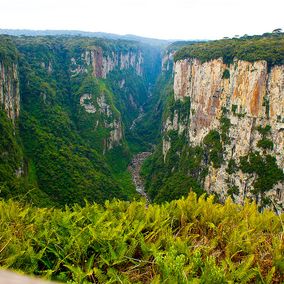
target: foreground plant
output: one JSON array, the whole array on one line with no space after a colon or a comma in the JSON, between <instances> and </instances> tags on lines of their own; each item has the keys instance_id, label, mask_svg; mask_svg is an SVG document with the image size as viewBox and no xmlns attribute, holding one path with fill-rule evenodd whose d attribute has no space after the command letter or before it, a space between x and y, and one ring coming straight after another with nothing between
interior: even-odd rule
<instances>
[{"instance_id":1,"label":"foreground plant","mask_svg":"<svg viewBox=\"0 0 284 284\"><path fill-rule=\"evenodd\" d=\"M147 209L143 201L129 203L121 201L106 202L104 206L87 204L83 207L75 206L64 210L35 208L12 201L0 201L0 264L2 268L17 270L55 280L71 283L283 283L284 269L283 216L277 216L271 211L258 212L256 205L247 202L244 206L236 205L229 198L224 205L214 204L213 197L199 199L191 192L187 198L160 205L150 205Z\"/></svg>"}]
</instances>

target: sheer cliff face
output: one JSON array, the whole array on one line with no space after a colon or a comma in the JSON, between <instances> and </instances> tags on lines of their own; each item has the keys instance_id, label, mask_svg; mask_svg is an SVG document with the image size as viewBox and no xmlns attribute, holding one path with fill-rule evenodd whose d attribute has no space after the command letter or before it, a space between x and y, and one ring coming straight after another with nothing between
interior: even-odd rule
<instances>
[{"instance_id":1,"label":"sheer cliff face","mask_svg":"<svg viewBox=\"0 0 284 284\"><path fill-rule=\"evenodd\" d=\"M0 62L0 104L7 114L8 117L14 122L17 117L19 116L20 106L19 83L17 66L16 64L8 65L7 65L2 62Z\"/></svg>"},{"instance_id":2,"label":"sheer cliff face","mask_svg":"<svg viewBox=\"0 0 284 284\"><path fill-rule=\"evenodd\" d=\"M284 66L276 66L268 70L266 61L258 61L253 63L237 60L233 64L227 65L223 63L222 58L203 63L196 59L189 59L175 62L174 71L174 99L184 101L186 97L190 97L190 114L189 119L180 119L176 113L165 121L164 131L177 130L187 136L192 146L201 145L204 138L211 130L221 130L222 126L220 120L224 117L229 120L228 137L228 143L223 143L224 151L223 155L224 161L220 168L214 168L209 164L209 172L204 184L206 190L216 192L224 196L230 186L234 185L238 187L240 193L236 198L241 200L245 195L249 195L249 190L253 184L256 176L246 174L239 170L234 173L228 174L227 170L229 160L234 159L238 165L241 157L252 151L257 151L263 154L269 154L276 157L278 166L284 170ZM271 127L267 138L273 142L273 148L265 149L258 147L262 137L257 128L267 126ZM276 201L284 202L284 185L279 183L267 194L274 196ZM165 156L170 146L170 141L164 140L163 147Z\"/></svg>"},{"instance_id":3,"label":"sheer cliff face","mask_svg":"<svg viewBox=\"0 0 284 284\"><path fill-rule=\"evenodd\" d=\"M116 69L121 71L131 69L135 71L136 75L141 76L143 75L143 65L144 61L142 53L139 49L135 51L127 50L129 51L106 51L99 47L94 47L94 48L83 51L79 57L71 57L71 75L73 78L82 74L92 74L93 77L105 79L110 72ZM82 103L82 99L85 94L82 95L80 104L84 106L86 112L91 113L99 112L106 115L106 119L104 125L104 127L110 130L109 137L105 142L105 149L110 149L117 145L121 145L123 138L123 133L121 116L109 122L113 116L110 105L104 100L104 94L102 93L98 99L97 106L94 106ZM123 82L122 80L121 88L123 88Z\"/></svg>"},{"instance_id":4,"label":"sheer cliff face","mask_svg":"<svg viewBox=\"0 0 284 284\"><path fill-rule=\"evenodd\" d=\"M97 47L86 51L81 54L81 58L72 57L71 73L75 76L80 73L88 72L88 67L92 66L92 73L94 77L101 78L106 78L109 72L110 72L116 68L119 68L119 70L123 70L131 68L135 68L134 69L137 75L142 76L143 72L143 64L144 60L141 51L127 51L125 52L121 51L117 52L113 51L107 54L99 47ZM83 61L83 64L78 63Z\"/></svg>"},{"instance_id":5,"label":"sheer cliff face","mask_svg":"<svg viewBox=\"0 0 284 284\"><path fill-rule=\"evenodd\" d=\"M163 53L162 62L162 71L164 72L171 71L173 66L172 66L174 58L174 51L172 51L166 50L164 54Z\"/></svg>"}]
</instances>

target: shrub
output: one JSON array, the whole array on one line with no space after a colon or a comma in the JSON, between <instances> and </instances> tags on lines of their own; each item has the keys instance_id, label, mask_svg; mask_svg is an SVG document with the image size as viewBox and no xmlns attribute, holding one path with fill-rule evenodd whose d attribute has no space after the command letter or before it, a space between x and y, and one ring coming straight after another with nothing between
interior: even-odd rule
<instances>
[{"instance_id":1,"label":"shrub","mask_svg":"<svg viewBox=\"0 0 284 284\"><path fill-rule=\"evenodd\" d=\"M225 69L222 76L222 79L229 79L230 77L230 73L229 69Z\"/></svg>"},{"instance_id":2,"label":"shrub","mask_svg":"<svg viewBox=\"0 0 284 284\"><path fill-rule=\"evenodd\" d=\"M192 192L187 198L160 205L150 204L147 209L144 201L127 202L119 201L107 202L103 205L94 204L90 205L67 207L63 210L53 209L41 209L11 201L0 201L0 229L1 233L0 246L1 250L0 263L2 267L40 276L50 279L70 283L215 283L265 283L272 283L283 283L283 243L282 238L283 230L280 217L269 211L259 213L255 204L246 202L244 206L238 205L227 199L224 205L213 203L213 195L207 199L203 196L199 198Z\"/></svg>"}]
</instances>

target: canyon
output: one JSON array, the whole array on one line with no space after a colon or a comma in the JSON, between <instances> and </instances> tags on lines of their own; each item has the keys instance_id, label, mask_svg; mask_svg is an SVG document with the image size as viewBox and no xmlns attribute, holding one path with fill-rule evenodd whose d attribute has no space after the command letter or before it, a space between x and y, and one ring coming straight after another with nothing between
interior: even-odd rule
<instances>
[{"instance_id":1,"label":"canyon","mask_svg":"<svg viewBox=\"0 0 284 284\"><path fill-rule=\"evenodd\" d=\"M247 197L256 200L260 207L270 207L280 212L284 209L284 181L283 177L284 161L284 64L271 64L270 58L247 60L234 56L228 61L225 57L205 58L192 54L183 56L187 46L197 46L197 51L203 50L202 44L189 43L184 47L174 43L167 48L149 46L137 42L86 38L43 37L11 38L2 35L1 41L3 46L0 63L0 98L5 136L1 151L2 162L10 172L3 171L2 177L9 176L9 182L5 184L5 177L1 181L6 198L13 195L10 190L19 180L28 188L32 187L47 204L83 203L84 199L102 202L106 199L117 198L127 199L134 195L136 190L153 202L167 201L178 198L192 190L196 192L214 194L222 203L229 195L238 203L243 203ZM16 185L20 193L23 185ZM39 201L33 195L34 203ZM250 44L255 40L246 39Z\"/></svg>"}]
</instances>

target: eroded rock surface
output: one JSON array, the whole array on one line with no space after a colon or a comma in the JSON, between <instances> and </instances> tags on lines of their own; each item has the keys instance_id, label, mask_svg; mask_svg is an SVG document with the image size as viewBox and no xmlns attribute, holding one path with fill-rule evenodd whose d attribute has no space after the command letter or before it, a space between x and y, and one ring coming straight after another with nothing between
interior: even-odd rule
<instances>
[{"instance_id":1,"label":"eroded rock surface","mask_svg":"<svg viewBox=\"0 0 284 284\"><path fill-rule=\"evenodd\" d=\"M224 162L220 168L213 168L211 164L204 185L206 190L216 192L225 197L228 190L228 180L240 189L240 193L236 198L242 201L244 197L248 196L255 177L238 171L229 175L226 170L230 159L234 159L238 164L241 157L252 151L257 151L263 154L269 154L276 157L278 166L284 170L284 66L275 66L268 70L267 61L257 61L253 63L239 60L235 60L231 65L224 64L221 58L202 63L196 59L187 59L176 62L174 68L174 97L176 101L185 101L186 97L190 99L190 114L188 118L181 118L176 111L167 118L164 124L164 131L177 130L181 134L186 135L192 146L201 145L204 138L213 129L221 130L222 126L220 122L222 117L229 119L230 125L228 133L229 142L224 146L225 150L223 154ZM271 127L268 137L273 143L273 149L262 150L258 145L261 135L257 129L259 126L263 127L267 126ZM284 190L283 183L278 183L267 195L272 196L283 208L284 204L283 194ZM163 138L163 153L165 157L170 147L170 139Z\"/></svg>"},{"instance_id":2,"label":"eroded rock surface","mask_svg":"<svg viewBox=\"0 0 284 284\"><path fill-rule=\"evenodd\" d=\"M20 98L19 87L18 68L16 64L11 64L7 66L7 65L2 62L0 62L0 105L5 111L10 119L13 121L19 116L20 108Z\"/></svg>"}]
</instances>

